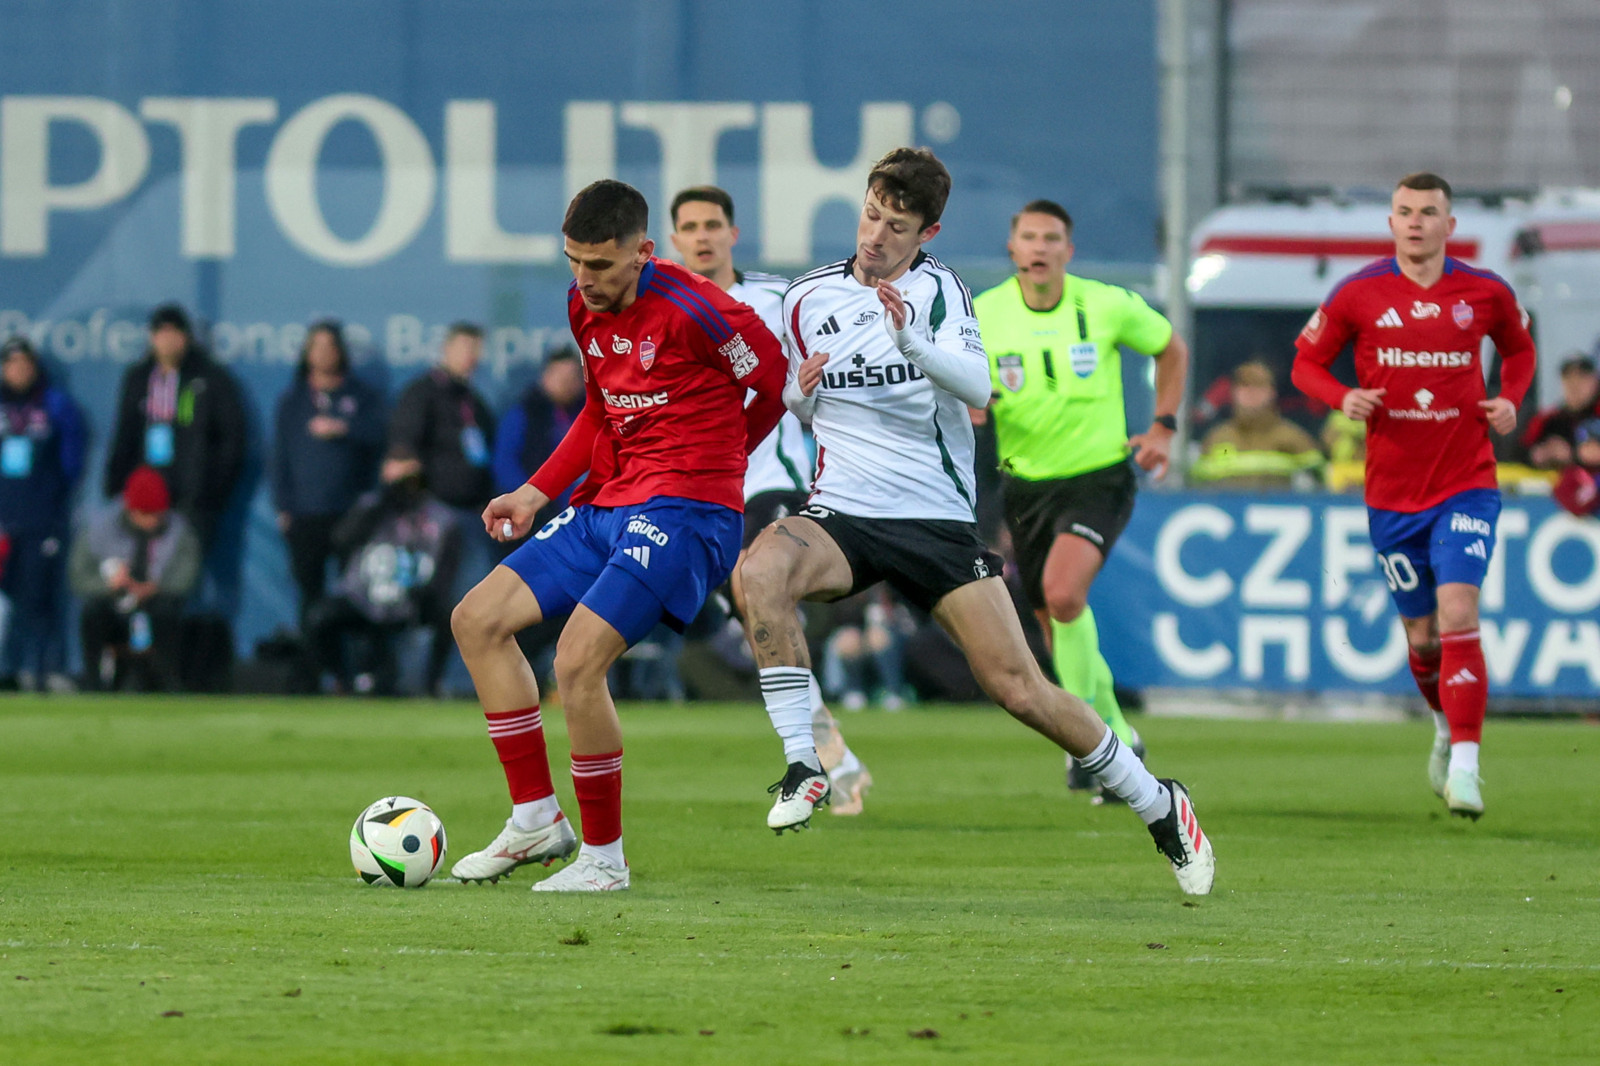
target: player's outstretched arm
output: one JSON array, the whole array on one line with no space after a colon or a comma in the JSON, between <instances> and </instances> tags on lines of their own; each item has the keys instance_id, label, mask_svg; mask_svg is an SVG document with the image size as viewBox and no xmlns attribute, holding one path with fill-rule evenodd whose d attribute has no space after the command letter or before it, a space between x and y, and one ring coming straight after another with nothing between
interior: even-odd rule
<instances>
[{"instance_id":1,"label":"player's outstretched arm","mask_svg":"<svg viewBox=\"0 0 1600 1066\"><path fill-rule=\"evenodd\" d=\"M877 285L877 294L886 311L883 324L899 351L936 385L957 397L971 409L987 406L991 392L989 364L983 349L976 320L950 315L931 342L923 340L911 325L903 296L892 283L880 280Z\"/></svg>"}]
</instances>

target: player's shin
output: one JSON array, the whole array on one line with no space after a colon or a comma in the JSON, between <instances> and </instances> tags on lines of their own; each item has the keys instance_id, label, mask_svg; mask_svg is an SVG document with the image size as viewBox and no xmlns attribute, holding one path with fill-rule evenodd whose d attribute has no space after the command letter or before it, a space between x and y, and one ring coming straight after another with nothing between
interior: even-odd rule
<instances>
[{"instance_id":1,"label":"player's shin","mask_svg":"<svg viewBox=\"0 0 1600 1066\"><path fill-rule=\"evenodd\" d=\"M485 712L489 734L505 773L513 805L513 822L520 828L529 830L539 828L552 822L560 812L554 793L540 708L536 706L505 712Z\"/></svg>"},{"instance_id":2,"label":"player's shin","mask_svg":"<svg viewBox=\"0 0 1600 1066\"><path fill-rule=\"evenodd\" d=\"M820 771L822 767L813 732L811 688L815 681L810 670L804 667L773 666L763 668L759 671L764 703L773 727L783 743L786 763L803 763L812 769Z\"/></svg>"},{"instance_id":3,"label":"player's shin","mask_svg":"<svg viewBox=\"0 0 1600 1066\"><path fill-rule=\"evenodd\" d=\"M1413 646L1409 651L1409 665L1417 686L1431 710L1438 712L1442 711L1439 688L1441 663L1441 650L1436 647L1422 652Z\"/></svg>"},{"instance_id":4,"label":"player's shin","mask_svg":"<svg viewBox=\"0 0 1600 1066\"><path fill-rule=\"evenodd\" d=\"M583 853L602 857L613 867L621 869L626 865L623 854L621 812L622 786L622 750L588 755L574 752L571 757L571 772L580 814Z\"/></svg>"},{"instance_id":5,"label":"player's shin","mask_svg":"<svg viewBox=\"0 0 1600 1066\"><path fill-rule=\"evenodd\" d=\"M1488 687L1487 672L1478 629L1441 633L1440 694L1442 709L1449 722L1451 738L1451 770L1477 770L1477 756L1486 710Z\"/></svg>"}]
</instances>

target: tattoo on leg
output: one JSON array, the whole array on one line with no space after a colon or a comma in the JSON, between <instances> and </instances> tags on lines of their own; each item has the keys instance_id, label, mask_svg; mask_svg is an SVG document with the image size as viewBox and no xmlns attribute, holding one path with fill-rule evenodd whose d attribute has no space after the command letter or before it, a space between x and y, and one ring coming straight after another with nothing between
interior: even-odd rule
<instances>
[{"instance_id":1,"label":"tattoo on leg","mask_svg":"<svg viewBox=\"0 0 1600 1066\"><path fill-rule=\"evenodd\" d=\"M802 547L809 548L809 543L805 540L792 532L786 527L781 525L777 525L773 527L775 535L783 536L795 542Z\"/></svg>"},{"instance_id":2,"label":"tattoo on leg","mask_svg":"<svg viewBox=\"0 0 1600 1066\"><path fill-rule=\"evenodd\" d=\"M755 642L764 647L771 642L771 634L769 629L764 625L758 625L754 628L752 636Z\"/></svg>"}]
</instances>

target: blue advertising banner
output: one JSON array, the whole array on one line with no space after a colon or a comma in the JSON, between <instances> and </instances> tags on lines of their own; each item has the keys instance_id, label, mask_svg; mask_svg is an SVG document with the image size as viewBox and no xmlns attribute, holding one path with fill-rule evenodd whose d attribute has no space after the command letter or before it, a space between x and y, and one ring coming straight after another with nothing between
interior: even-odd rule
<instances>
[{"instance_id":1,"label":"blue advertising banner","mask_svg":"<svg viewBox=\"0 0 1600 1066\"><path fill-rule=\"evenodd\" d=\"M0 5L6 71L0 85L0 336L29 335L87 411L94 438L85 503L99 507L98 477L120 372L145 353L145 319L152 305L176 299L208 325L210 346L246 387L255 470L310 321L329 315L346 321L361 373L392 395L434 358L446 323L465 318L485 325L487 351L476 384L503 408L566 329L560 221L571 192L608 175L635 183L652 202L655 236L664 239L667 199L684 185L717 182L736 200L740 263L791 273L850 253L866 167L886 149L906 143L932 146L953 171L954 189L933 251L953 265L1000 264L1011 213L1032 197L1057 198L1076 214L1079 257L1130 264L1156 259L1156 5L928 2L902 12L841 0L759 5L728 0L640 0L589 7L535 0L472 4L417 0L219 4L204 0L58 0ZM258 474L240 489L229 557L213 568L241 644L295 616L282 547Z\"/></svg>"},{"instance_id":2,"label":"blue advertising banner","mask_svg":"<svg viewBox=\"0 0 1600 1066\"><path fill-rule=\"evenodd\" d=\"M1368 538L1366 509L1358 499L1343 496L1247 495L1148 492L1141 494L1130 526L1114 549L1091 597L1107 658L1120 684L1146 686L1225 687L1275 691L1365 690L1399 695L1414 693L1403 630ZM1594 696L1600 689L1600 521L1574 518L1545 499L1507 496L1481 600L1483 648L1494 692L1514 696Z\"/></svg>"}]
</instances>

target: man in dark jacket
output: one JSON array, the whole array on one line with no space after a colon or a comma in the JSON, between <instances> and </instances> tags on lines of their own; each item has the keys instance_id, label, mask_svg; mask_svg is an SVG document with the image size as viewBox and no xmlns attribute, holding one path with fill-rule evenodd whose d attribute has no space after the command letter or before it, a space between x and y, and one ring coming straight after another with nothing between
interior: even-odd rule
<instances>
[{"instance_id":1,"label":"man in dark jacket","mask_svg":"<svg viewBox=\"0 0 1600 1066\"><path fill-rule=\"evenodd\" d=\"M4 662L25 690L44 684L54 686L65 680L61 608L72 493L84 466L85 428L78 407L64 391L52 384L30 342L15 337L0 347L0 500L0 526L10 535L11 557L0 586L12 605L11 623L5 644Z\"/></svg>"},{"instance_id":2,"label":"man in dark jacket","mask_svg":"<svg viewBox=\"0 0 1600 1066\"><path fill-rule=\"evenodd\" d=\"M469 383L482 355L482 330L474 324L459 322L449 327L439 363L433 370L413 381L401 394L390 420L388 442L391 449L403 449L422 463L424 477L432 494L449 506L478 513L496 493L492 481L490 443L494 437L494 418L487 404Z\"/></svg>"},{"instance_id":3,"label":"man in dark jacket","mask_svg":"<svg viewBox=\"0 0 1600 1066\"><path fill-rule=\"evenodd\" d=\"M493 471L497 490L502 493L511 492L525 483L530 475L541 466L563 439L585 404L586 392L577 350L569 345L552 351L547 357L538 382L529 386L519 403L503 414L495 440ZM539 525L565 508L570 494L570 489L552 501L534 518Z\"/></svg>"},{"instance_id":4,"label":"man in dark jacket","mask_svg":"<svg viewBox=\"0 0 1600 1066\"><path fill-rule=\"evenodd\" d=\"M234 377L196 343L188 317L178 304L162 304L151 313L148 356L128 368L122 379L115 429L111 438L103 488L106 497L119 495L133 469L146 464L160 472L170 488L174 508L185 517L207 549L219 517L226 508L241 471L246 441L245 419Z\"/></svg>"},{"instance_id":5,"label":"man in dark jacket","mask_svg":"<svg viewBox=\"0 0 1600 1066\"><path fill-rule=\"evenodd\" d=\"M391 454L402 454L419 459L429 492L452 509L461 540L461 557L452 594L458 599L490 572L500 552L484 530L481 512L495 494L490 446L494 438L495 422L487 403L469 384L482 356L482 330L472 323L458 322L448 328L438 365L411 383L400 395L391 417L388 442ZM471 691L471 680L452 643L446 687L453 691Z\"/></svg>"},{"instance_id":6,"label":"man in dark jacket","mask_svg":"<svg viewBox=\"0 0 1600 1066\"><path fill-rule=\"evenodd\" d=\"M278 401L271 464L271 488L279 526L286 539L293 577L301 593L300 619L324 593L327 560L332 553L332 533L336 524L374 480L385 433L383 403L376 390L353 375L341 327L334 321L321 321L309 328L295 380Z\"/></svg>"}]
</instances>

